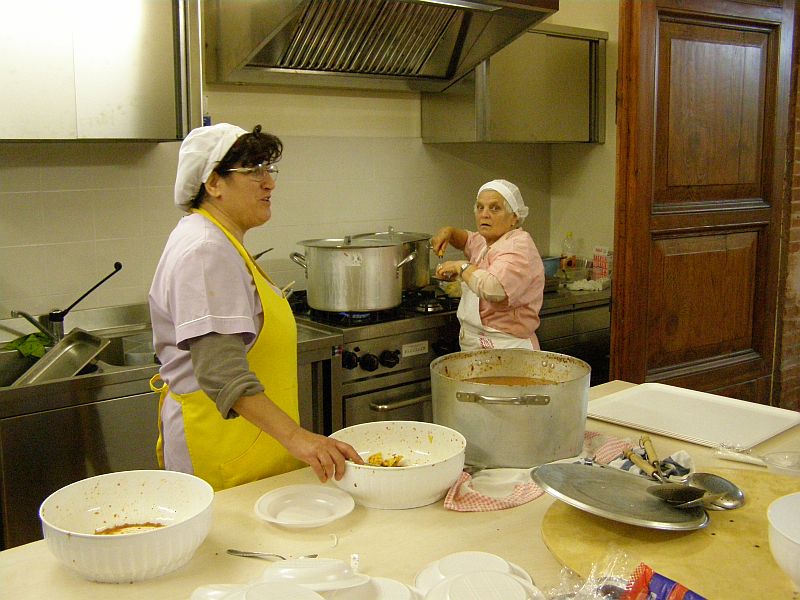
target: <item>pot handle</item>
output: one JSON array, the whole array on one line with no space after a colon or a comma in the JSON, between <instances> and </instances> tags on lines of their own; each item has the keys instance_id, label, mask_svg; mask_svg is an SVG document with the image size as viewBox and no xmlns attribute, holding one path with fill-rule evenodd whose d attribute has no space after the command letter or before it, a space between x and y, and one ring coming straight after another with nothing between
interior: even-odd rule
<instances>
[{"instance_id":1,"label":"pot handle","mask_svg":"<svg viewBox=\"0 0 800 600\"><path fill-rule=\"evenodd\" d=\"M416 251L412 251L411 253L402 260L396 265L396 270L398 271L405 265L411 262L416 259L417 255Z\"/></svg>"},{"instance_id":2,"label":"pot handle","mask_svg":"<svg viewBox=\"0 0 800 600\"><path fill-rule=\"evenodd\" d=\"M387 402L380 402L374 401L369 403L369 406L372 411L379 412L386 412L423 403L431 400L431 394L426 394L428 395L419 396L406 399L391 403Z\"/></svg>"},{"instance_id":3,"label":"pot handle","mask_svg":"<svg viewBox=\"0 0 800 600\"><path fill-rule=\"evenodd\" d=\"M306 258L304 255L297 252L291 252L290 255L290 259L294 262L299 265L307 272L307 267Z\"/></svg>"},{"instance_id":4,"label":"pot handle","mask_svg":"<svg viewBox=\"0 0 800 600\"><path fill-rule=\"evenodd\" d=\"M546 395L526 395L514 397L506 397L490 396L469 392L456 392L456 399L461 402L470 402L480 404L496 404L519 405L529 406L532 405L548 405L550 402L550 396Z\"/></svg>"}]
</instances>

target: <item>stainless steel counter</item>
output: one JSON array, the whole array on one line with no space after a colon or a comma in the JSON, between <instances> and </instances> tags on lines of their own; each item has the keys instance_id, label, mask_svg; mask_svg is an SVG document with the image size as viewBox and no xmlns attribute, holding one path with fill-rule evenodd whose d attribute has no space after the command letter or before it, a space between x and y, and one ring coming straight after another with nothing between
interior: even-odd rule
<instances>
[{"instance_id":1,"label":"stainless steel counter","mask_svg":"<svg viewBox=\"0 0 800 600\"><path fill-rule=\"evenodd\" d=\"M7 548L38 539L41 533L37 510L44 498L57 489L79 479L112 471L158 468L155 453L157 435L158 395L150 390L149 381L159 370L158 364L124 365L121 340L132 335L141 337L150 327L146 304L71 312L67 330L78 326L97 335L113 338L117 354L105 357L119 364L111 364L100 360L98 372L48 382L17 387L0 387L0 546ZM342 336L337 330L314 323L298 322L298 376L301 425L322 433L325 426L326 407L337 400L340 368L332 368L336 348L342 345ZM32 327L22 319L0 320L0 343L32 331Z\"/></svg>"}]
</instances>

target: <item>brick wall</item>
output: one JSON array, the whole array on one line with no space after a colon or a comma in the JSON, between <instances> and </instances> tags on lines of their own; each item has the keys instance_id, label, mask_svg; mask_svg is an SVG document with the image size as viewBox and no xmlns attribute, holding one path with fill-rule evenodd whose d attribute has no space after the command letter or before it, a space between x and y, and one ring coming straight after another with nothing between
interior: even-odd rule
<instances>
[{"instance_id":1,"label":"brick wall","mask_svg":"<svg viewBox=\"0 0 800 600\"><path fill-rule=\"evenodd\" d=\"M791 192L790 225L788 233L788 254L786 262L787 270L782 316L782 325L779 329L781 337L780 342L779 369L777 398L781 407L800 411L800 36L800 27L796 27L794 78L796 89L792 124L794 125L794 155L791 184ZM800 24L800 14L796 20Z\"/></svg>"}]
</instances>

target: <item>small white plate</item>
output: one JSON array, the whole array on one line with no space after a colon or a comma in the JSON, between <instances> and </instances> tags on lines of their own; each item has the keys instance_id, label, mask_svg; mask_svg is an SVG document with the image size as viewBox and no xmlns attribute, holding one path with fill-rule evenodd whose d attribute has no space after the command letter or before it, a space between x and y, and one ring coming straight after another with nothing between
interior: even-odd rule
<instances>
[{"instance_id":1,"label":"small white plate","mask_svg":"<svg viewBox=\"0 0 800 600\"><path fill-rule=\"evenodd\" d=\"M425 600L545 600L545 596L534 586L523 581L517 577L508 573L489 571L483 572L477 572L467 573L448 578L438 584L426 593Z\"/></svg>"},{"instance_id":2,"label":"small white plate","mask_svg":"<svg viewBox=\"0 0 800 600\"><path fill-rule=\"evenodd\" d=\"M289 582L301 585L317 592L323 592L348 588L362 585L368 582L370 578L366 575L353 572L349 566L342 560L326 558L302 558L300 559L290 559L276 562L265 568L259 580L261 582Z\"/></svg>"},{"instance_id":3,"label":"small white plate","mask_svg":"<svg viewBox=\"0 0 800 600\"><path fill-rule=\"evenodd\" d=\"M461 574L473 572L499 572L509 574L528 584L533 584L531 577L523 568L496 555L478 551L466 551L451 554L429 564L415 576L414 587L424 594L445 580Z\"/></svg>"},{"instance_id":4,"label":"small white plate","mask_svg":"<svg viewBox=\"0 0 800 600\"><path fill-rule=\"evenodd\" d=\"M416 592L406 585L396 580L380 577L370 577L369 581L362 585L341 590L333 591L323 592L324 597L328 600L420 600L420 596Z\"/></svg>"},{"instance_id":5,"label":"small white plate","mask_svg":"<svg viewBox=\"0 0 800 600\"><path fill-rule=\"evenodd\" d=\"M283 487L266 493L256 501L254 509L257 516L265 521L290 528L305 528L318 527L329 523L350 513L355 507L354 499L348 493L332 486L304 484Z\"/></svg>"}]
</instances>

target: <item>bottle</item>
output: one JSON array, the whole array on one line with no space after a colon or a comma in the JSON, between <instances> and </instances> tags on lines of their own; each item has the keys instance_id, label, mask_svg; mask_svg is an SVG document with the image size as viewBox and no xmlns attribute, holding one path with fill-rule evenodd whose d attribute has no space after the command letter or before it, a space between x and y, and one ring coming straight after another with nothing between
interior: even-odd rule
<instances>
[{"instance_id":1,"label":"bottle","mask_svg":"<svg viewBox=\"0 0 800 600\"><path fill-rule=\"evenodd\" d=\"M210 114L208 108L208 96L204 96L203 104L202 125L205 126L210 126L212 123Z\"/></svg>"},{"instance_id":2,"label":"bottle","mask_svg":"<svg viewBox=\"0 0 800 600\"><path fill-rule=\"evenodd\" d=\"M576 246L574 241L572 232L568 230L561 244L561 269L569 269L577 267L577 257Z\"/></svg>"}]
</instances>

